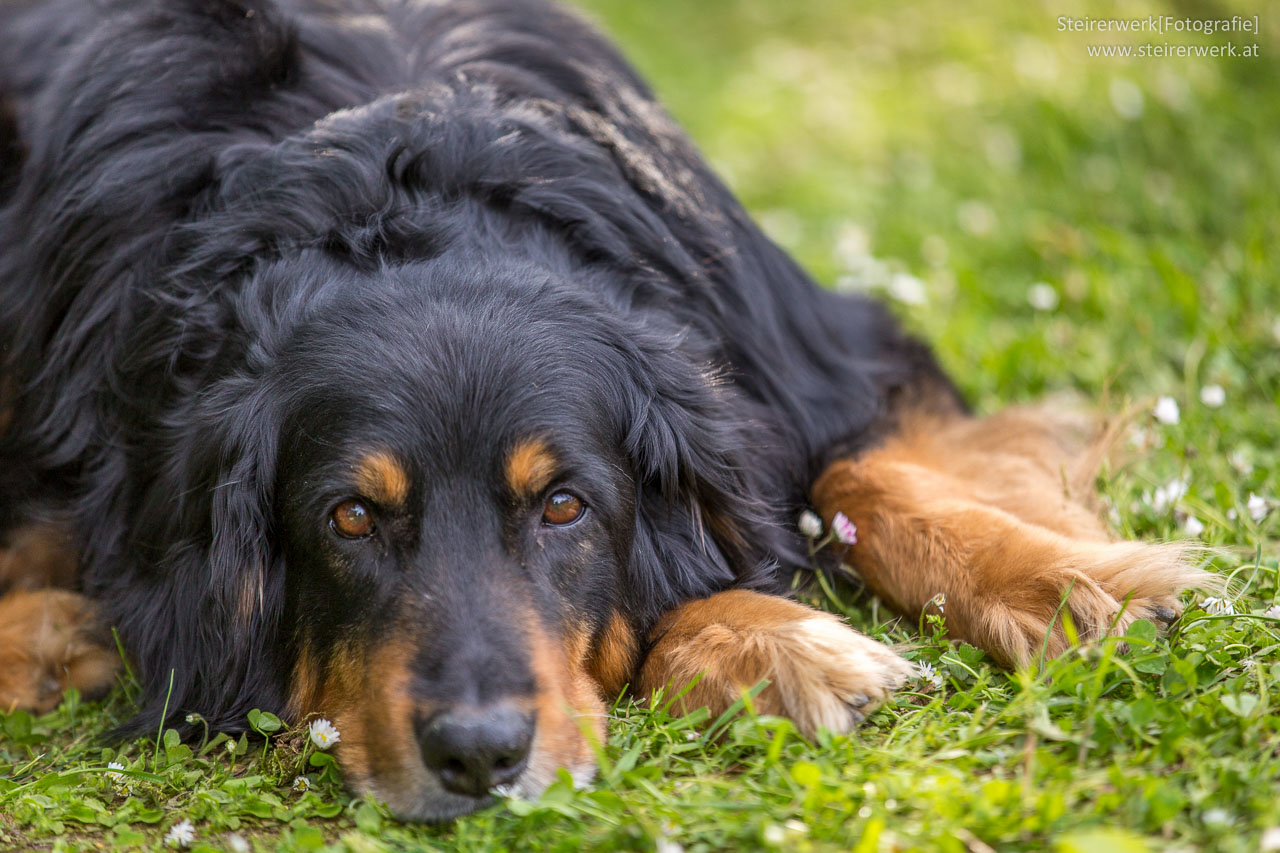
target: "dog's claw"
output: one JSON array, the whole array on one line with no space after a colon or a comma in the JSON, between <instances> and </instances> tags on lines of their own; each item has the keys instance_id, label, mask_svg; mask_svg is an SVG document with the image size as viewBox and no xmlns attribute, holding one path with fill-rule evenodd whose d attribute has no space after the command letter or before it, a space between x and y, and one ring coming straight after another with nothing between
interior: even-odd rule
<instances>
[{"instance_id":1,"label":"dog's claw","mask_svg":"<svg viewBox=\"0 0 1280 853\"><path fill-rule=\"evenodd\" d=\"M1169 607L1161 605L1157 605L1152 608L1152 612L1156 619L1165 623L1171 623L1176 620L1178 615L1176 611Z\"/></svg>"},{"instance_id":2,"label":"dog's claw","mask_svg":"<svg viewBox=\"0 0 1280 853\"><path fill-rule=\"evenodd\" d=\"M847 704L851 707L856 709L865 706L869 701L869 697L864 694L858 693L850 696L847 701Z\"/></svg>"}]
</instances>

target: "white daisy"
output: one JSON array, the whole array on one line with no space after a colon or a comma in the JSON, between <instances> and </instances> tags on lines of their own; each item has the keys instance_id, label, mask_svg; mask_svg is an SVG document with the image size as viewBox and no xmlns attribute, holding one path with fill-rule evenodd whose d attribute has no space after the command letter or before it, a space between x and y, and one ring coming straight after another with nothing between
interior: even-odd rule
<instances>
[{"instance_id":1,"label":"white daisy","mask_svg":"<svg viewBox=\"0 0 1280 853\"><path fill-rule=\"evenodd\" d=\"M311 786L311 782L309 778L305 776L298 776L293 780L291 788L300 793L304 793L309 790Z\"/></svg>"},{"instance_id":2,"label":"white daisy","mask_svg":"<svg viewBox=\"0 0 1280 853\"><path fill-rule=\"evenodd\" d=\"M927 682L935 689L941 689L944 683L944 679L942 675L932 663L925 661L917 662L917 674L920 679Z\"/></svg>"},{"instance_id":3,"label":"white daisy","mask_svg":"<svg viewBox=\"0 0 1280 853\"><path fill-rule=\"evenodd\" d=\"M1216 597L1210 597L1203 600L1201 604L1204 611L1214 616L1235 615L1234 603L1228 599Z\"/></svg>"},{"instance_id":4,"label":"white daisy","mask_svg":"<svg viewBox=\"0 0 1280 853\"><path fill-rule=\"evenodd\" d=\"M1045 282L1037 282L1029 287L1027 294L1028 303L1036 310L1047 312L1052 311L1059 305L1059 296L1057 290L1051 285Z\"/></svg>"},{"instance_id":5,"label":"white daisy","mask_svg":"<svg viewBox=\"0 0 1280 853\"><path fill-rule=\"evenodd\" d=\"M1246 506L1251 518L1256 522L1260 522L1269 514L1269 502L1264 498L1256 494L1251 492L1247 501Z\"/></svg>"},{"instance_id":6,"label":"white daisy","mask_svg":"<svg viewBox=\"0 0 1280 853\"><path fill-rule=\"evenodd\" d=\"M1213 808L1205 811L1202 815L1202 819L1206 824L1219 825L1225 825L1231 823L1232 819L1230 813L1224 809L1218 808Z\"/></svg>"},{"instance_id":7,"label":"white daisy","mask_svg":"<svg viewBox=\"0 0 1280 853\"><path fill-rule=\"evenodd\" d=\"M126 768L122 763L113 761L108 763L108 770L106 775L111 782L117 794L121 796L127 797L133 794L133 780L123 772Z\"/></svg>"},{"instance_id":8,"label":"white daisy","mask_svg":"<svg viewBox=\"0 0 1280 853\"><path fill-rule=\"evenodd\" d=\"M341 740L340 733L329 720L321 718L312 721L309 726L309 735L312 742L321 750L327 750Z\"/></svg>"},{"instance_id":9,"label":"white daisy","mask_svg":"<svg viewBox=\"0 0 1280 853\"><path fill-rule=\"evenodd\" d=\"M1180 412L1178 404L1172 397L1166 396L1161 396L1151 411L1156 420L1167 425L1173 425L1179 423L1180 417Z\"/></svg>"},{"instance_id":10,"label":"white daisy","mask_svg":"<svg viewBox=\"0 0 1280 853\"><path fill-rule=\"evenodd\" d=\"M798 528L803 535L811 539L816 538L822 534L823 530L823 525L820 517L814 512L810 510L805 510L799 515L798 522Z\"/></svg>"},{"instance_id":11,"label":"white daisy","mask_svg":"<svg viewBox=\"0 0 1280 853\"><path fill-rule=\"evenodd\" d=\"M1204 532L1205 528L1204 523L1194 516L1188 516L1183 526L1186 533L1192 537L1198 537Z\"/></svg>"},{"instance_id":12,"label":"white daisy","mask_svg":"<svg viewBox=\"0 0 1280 853\"><path fill-rule=\"evenodd\" d=\"M1189 481L1185 479L1175 479L1164 485L1156 488L1150 500L1151 506L1158 512L1162 512L1175 505L1180 499L1186 495L1189 489Z\"/></svg>"},{"instance_id":13,"label":"white daisy","mask_svg":"<svg viewBox=\"0 0 1280 853\"><path fill-rule=\"evenodd\" d=\"M1212 408L1219 408L1224 404L1226 399L1225 390L1221 385L1211 384L1203 387L1200 392L1200 400L1206 406Z\"/></svg>"},{"instance_id":14,"label":"white daisy","mask_svg":"<svg viewBox=\"0 0 1280 853\"><path fill-rule=\"evenodd\" d=\"M164 839L165 845L174 847L185 848L190 846L195 837L195 832L192 823L188 820L184 820L171 827Z\"/></svg>"},{"instance_id":15,"label":"white daisy","mask_svg":"<svg viewBox=\"0 0 1280 853\"><path fill-rule=\"evenodd\" d=\"M1228 460L1232 466L1240 474L1247 476L1253 472L1254 468L1249 453L1243 450L1234 450L1228 456Z\"/></svg>"}]
</instances>

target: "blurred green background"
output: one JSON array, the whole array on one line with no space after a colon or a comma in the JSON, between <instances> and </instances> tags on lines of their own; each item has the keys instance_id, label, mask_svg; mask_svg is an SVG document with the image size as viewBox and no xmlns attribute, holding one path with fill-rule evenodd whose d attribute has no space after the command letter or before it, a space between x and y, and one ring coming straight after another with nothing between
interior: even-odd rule
<instances>
[{"instance_id":1,"label":"blurred green background","mask_svg":"<svg viewBox=\"0 0 1280 853\"><path fill-rule=\"evenodd\" d=\"M819 0L584 0L579 5L613 36L757 218L825 284L884 289L910 323L932 339L959 380L984 406L1072 386L1095 396L1108 386L1130 395L1175 391L1200 380L1226 385L1231 405L1245 398L1274 405L1280 372L1280 281L1269 249L1280 244L1280 14L1268 14L1263 3L1031 2L974 3ZM1260 13L1261 33L1135 35L1059 31L1058 16L1106 18L1157 15L1218 19ZM1088 44L1259 44L1260 58L1090 58Z\"/></svg>"}]
</instances>

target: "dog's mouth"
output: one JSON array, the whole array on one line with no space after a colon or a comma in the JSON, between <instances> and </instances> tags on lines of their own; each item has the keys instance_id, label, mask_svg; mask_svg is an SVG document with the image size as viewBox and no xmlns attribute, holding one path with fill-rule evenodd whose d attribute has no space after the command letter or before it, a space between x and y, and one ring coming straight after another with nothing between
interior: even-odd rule
<instances>
[{"instance_id":1,"label":"dog's mouth","mask_svg":"<svg viewBox=\"0 0 1280 853\"><path fill-rule=\"evenodd\" d=\"M370 778L358 779L347 775L356 793L368 793L386 803L396 816L403 820L431 823L444 823L513 799L522 800L536 800L556 778L561 766L568 770L576 786L586 785L594 777L596 769L594 758L581 759L576 764L567 764L539 745L535 745L535 752L531 754L529 764L519 775L478 794L457 793L446 788L439 775L431 774L424 764L425 776L413 773L414 783L407 785L392 784L389 777L384 779L377 774ZM340 766L344 760L341 750L338 755ZM401 769L391 776L401 776Z\"/></svg>"},{"instance_id":2,"label":"dog's mouth","mask_svg":"<svg viewBox=\"0 0 1280 853\"><path fill-rule=\"evenodd\" d=\"M537 692L528 696L505 697L482 705L425 703L415 698L412 662L418 650L409 643L391 641L375 649L336 648L321 667L304 656L295 668L295 687L291 709L296 717L323 716L335 726L339 739L333 751L346 781L355 792L380 798L402 820L443 823L509 799L536 799L555 779L563 767L579 785L595 777L596 753L605 738L605 707L593 680L586 674L577 643L563 643L539 632L529 637L531 669Z\"/></svg>"}]
</instances>

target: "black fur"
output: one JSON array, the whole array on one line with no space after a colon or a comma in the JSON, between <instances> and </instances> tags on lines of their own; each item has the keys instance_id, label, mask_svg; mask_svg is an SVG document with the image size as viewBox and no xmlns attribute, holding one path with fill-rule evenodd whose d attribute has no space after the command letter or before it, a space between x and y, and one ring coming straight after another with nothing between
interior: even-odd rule
<instances>
[{"instance_id":1,"label":"black fur","mask_svg":"<svg viewBox=\"0 0 1280 853\"><path fill-rule=\"evenodd\" d=\"M640 630L676 603L736 585L781 591L800 560L793 520L823 463L873 440L897 394L924 387L955 394L928 353L872 301L824 292L758 230L615 52L578 19L534 0L467 0L446 4L348 2L388 24L358 27L320 2L247 3L226 0L60 0L0 6L0 333L11 423L0 439L0 511L8 528L45 516L66 522L82 537L82 585L118 627L146 689L137 727L154 729L165 701L173 718L195 710L217 726L238 727L250 707L281 709L298 646L377 628L377 610L419 586L443 600L437 621L487 619L460 567L507 559L544 610L566 597L597 617L621 606ZM505 447L530 432L551 436L592 491L591 545L530 568L518 514L491 486ZM343 550L313 524L340 492L341 450L373 441L410 459L421 516L384 518L389 537L378 553ZM466 656L442 629L424 675L443 684ZM403 550L417 569L387 572Z\"/></svg>"}]
</instances>

